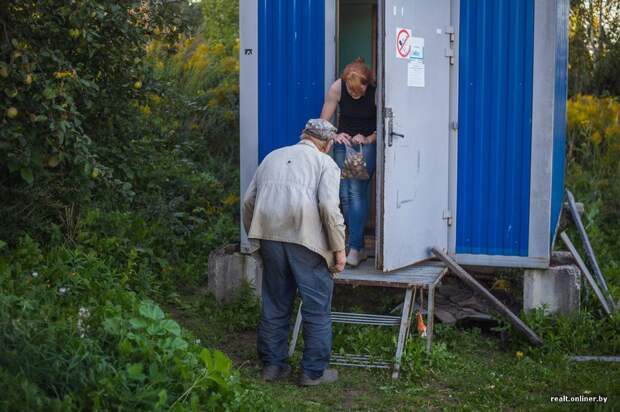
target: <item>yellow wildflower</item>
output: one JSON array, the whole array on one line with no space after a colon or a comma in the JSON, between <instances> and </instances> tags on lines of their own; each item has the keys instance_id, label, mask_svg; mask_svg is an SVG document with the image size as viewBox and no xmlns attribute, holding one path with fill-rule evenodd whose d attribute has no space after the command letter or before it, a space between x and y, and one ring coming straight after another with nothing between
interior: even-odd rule
<instances>
[{"instance_id":1,"label":"yellow wildflower","mask_svg":"<svg viewBox=\"0 0 620 412\"><path fill-rule=\"evenodd\" d=\"M155 94L149 94L148 97L150 101L153 105L157 105L160 104L161 100L161 98L159 95Z\"/></svg>"},{"instance_id":2,"label":"yellow wildflower","mask_svg":"<svg viewBox=\"0 0 620 412\"><path fill-rule=\"evenodd\" d=\"M150 115L151 113L151 108L147 105L143 105L145 106L140 106L140 111L145 117Z\"/></svg>"},{"instance_id":3,"label":"yellow wildflower","mask_svg":"<svg viewBox=\"0 0 620 412\"><path fill-rule=\"evenodd\" d=\"M222 203L226 206L232 206L238 204L238 203L240 199L238 195L234 193L230 193L227 197L223 199Z\"/></svg>"},{"instance_id":4,"label":"yellow wildflower","mask_svg":"<svg viewBox=\"0 0 620 412\"><path fill-rule=\"evenodd\" d=\"M72 76L72 72L68 70L64 70L66 71L59 71L54 73L54 77L57 79L61 79Z\"/></svg>"}]
</instances>

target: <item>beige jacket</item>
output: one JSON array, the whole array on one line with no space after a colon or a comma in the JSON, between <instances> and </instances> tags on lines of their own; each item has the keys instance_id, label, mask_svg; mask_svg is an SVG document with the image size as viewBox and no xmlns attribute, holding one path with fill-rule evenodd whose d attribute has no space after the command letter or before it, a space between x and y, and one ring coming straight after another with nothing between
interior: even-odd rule
<instances>
[{"instance_id":1,"label":"beige jacket","mask_svg":"<svg viewBox=\"0 0 620 412\"><path fill-rule=\"evenodd\" d=\"M244 227L250 239L264 239L299 244L323 256L330 268L335 265L334 252L345 249L345 229L344 220L339 207L340 170L332 158L318 150L312 142L303 139L300 143L276 150L266 157L257 170L245 195L242 215Z\"/></svg>"}]
</instances>

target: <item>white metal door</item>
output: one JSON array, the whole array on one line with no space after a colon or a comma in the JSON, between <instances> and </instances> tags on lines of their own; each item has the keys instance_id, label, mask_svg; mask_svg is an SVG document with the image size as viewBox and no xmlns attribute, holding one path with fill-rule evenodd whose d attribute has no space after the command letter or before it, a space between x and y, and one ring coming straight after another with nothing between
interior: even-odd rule
<instances>
[{"instance_id":1,"label":"white metal door","mask_svg":"<svg viewBox=\"0 0 620 412\"><path fill-rule=\"evenodd\" d=\"M429 248L435 245L446 249L448 240L449 146L450 31L451 33L450 0L384 0L383 72L380 76L383 82L383 129L384 165L382 187L383 192L382 207L383 214L382 225L382 267L384 271L390 271L430 258Z\"/></svg>"}]
</instances>

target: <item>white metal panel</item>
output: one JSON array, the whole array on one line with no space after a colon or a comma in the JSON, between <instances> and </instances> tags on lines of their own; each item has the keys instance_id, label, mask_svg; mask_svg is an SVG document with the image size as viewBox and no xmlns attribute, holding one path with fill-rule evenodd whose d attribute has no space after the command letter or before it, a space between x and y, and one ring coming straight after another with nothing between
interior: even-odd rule
<instances>
[{"instance_id":1,"label":"white metal panel","mask_svg":"<svg viewBox=\"0 0 620 412\"><path fill-rule=\"evenodd\" d=\"M514 256L471 254L455 254L455 260L460 264L466 266L480 266L503 267L530 268L549 268L549 257L530 257Z\"/></svg>"},{"instance_id":2,"label":"white metal panel","mask_svg":"<svg viewBox=\"0 0 620 412\"><path fill-rule=\"evenodd\" d=\"M385 24L383 16L385 16L385 0L378 1L377 14L377 87L376 91L377 101L377 127L376 131L377 137L376 146L377 144L376 174L375 178L376 186L376 194L375 205L376 209L375 230L375 261L376 269L381 269L383 266L383 252L384 248L383 237L383 218L384 178L385 164L384 157L385 151L381 149L384 147L384 127L383 118L384 96L384 64L385 46L384 42L385 36Z\"/></svg>"},{"instance_id":3,"label":"white metal panel","mask_svg":"<svg viewBox=\"0 0 620 412\"><path fill-rule=\"evenodd\" d=\"M452 36L452 49L454 53L454 63L451 67L450 80L450 136L449 149L450 153L449 158L449 206L451 213L451 225L449 226L448 241L448 253L452 255L456 253L456 240L457 200L458 164L458 111L459 69L459 46L460 6L460 0L451 0L451 14L452 28L454 32Z\"/></svg>"},{"instance_id":4,"label":"white metal panel","mask_svg":"<svg viewBox=\"0 0 620 412\"><path fill-rule=\"evenodd\" d=\"M258 31L258 0L244 0L239 3L240 35L240 195L242 199L258 165ZM250 245L242 223L241 222L240 233L242 251L250 250Z\"/></svg>"},{"instance_id":5,"label":"white metal panel","mask_svg":"<svg viewBox=\"0 0 620 412\"><path fill-rule=\"evenodd\" d=\"M336 20L337 16L336 3L334 0L325 0L325 68L324 66L325 74L325 94L327 94L328 89L335 80L336 72L336 26L337 28Z\"/></svg>"},{"instance_id":6,"label":"white metal panel","mask_svg":"<svg viewBox=\"0 0 620 412\"><path fill-rule=\"evenodd\" d=\"M555 89L556 15L556 0L535 0L534 7L534 50L533 83L532 130L529 231L528 256L533 257L548 257L550 253L550 236L552 169L554 108Z\"/></svg>"},{"instance_id":7,"label":"white metal panel","mask_svg":"<svg viewBox=\"0 0 620 412\"><path fill-rule=\"evenodd\" d=\"M450 0L439 0L431 2L423 0L386 0L384 11L384 107L393 111L393 132L404 135L401 139L394 134L390 140L390 120L385 117L383 195L383 270L388 272L428 258L431 245L447 249L448 231L444 211L448 209L449 162L450 60L446 55L450 48L449 36L445 34L446 27L450 26ZM412 38L424 38L424 87L408 87L408 59L397 58L397 28L412 29Z\"/></svg>"}]
</instances>

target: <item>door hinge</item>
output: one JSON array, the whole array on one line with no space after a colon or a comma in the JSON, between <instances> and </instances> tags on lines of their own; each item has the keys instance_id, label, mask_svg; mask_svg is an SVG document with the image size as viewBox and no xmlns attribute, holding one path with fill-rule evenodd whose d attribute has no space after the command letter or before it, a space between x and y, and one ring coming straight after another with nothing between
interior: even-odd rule
<instances>
[{"instance_id":1,"label":"door hinge","mask_svg":"<svg viewBox=\"0 0 620 412\"><path fill-rule=\"evenodd\" d=\"M455 30L453 26L446 26L444 30L444 33L448 35L449 35L449 40L452 44L455 40Z\"/></svg>"},{"instance_id":2,"label":"door hinge","mask_svg":"<svg viewBox=\"0 0 620 412\"><path fill-rule=\"evenodd\" d=\"M444 55L449 58L449 61L450 65L454 65L455 61L454 57L454 53L453 49L449 48L446 48L445 51Z\"/></svg>"},{"instance_id":3,"label":"door hinge","mask_svg":"<svg viewBox=\"0 0 620 412\"><path fill-rule=\"evenodd\" d=\"M458 130L458 121L454 120L453 122L452 120L450 126L452 130Z\"/></svg>"},{"instance_id":4,"label":"door hinge","mask_svg":"<svg viewBox=\"0 0 620 412\"><path fill-rule=\"evenodd\" d=\"M453 219L451 211L452 210L446 209L443 212L443 216L442 218L447 221L446 222L448 226L452 226Z\"/></svg>"}]
</instances>

